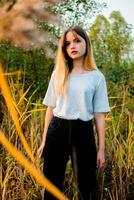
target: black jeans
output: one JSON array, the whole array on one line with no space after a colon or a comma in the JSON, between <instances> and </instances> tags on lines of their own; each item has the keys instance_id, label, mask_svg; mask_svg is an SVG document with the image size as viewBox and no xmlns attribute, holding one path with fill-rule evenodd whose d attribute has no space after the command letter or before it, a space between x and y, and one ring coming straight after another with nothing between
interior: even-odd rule
<instances>
[{"instance_id":1,"label":"black jeans","mask_svg":"<svg viewBox=\"0 0 134 200\"><path fill-rule=\"evenodd\" d=\"M80 200L97 200L96 193L96 154L97 156L96 149L95 140L93 130L92 120L88 121L83 121L79 119L77 120L68 120L59 118L54 116L50 122L46 139L46 144L44 150L44 175L61 190L62 190L64 180L64 176L67 162L70 155L71 159L74 173L77 186L78 198ZM55 200L56 198L52 196L49 192L45 191L44 200Z\"/></svg>"}]
</instances>

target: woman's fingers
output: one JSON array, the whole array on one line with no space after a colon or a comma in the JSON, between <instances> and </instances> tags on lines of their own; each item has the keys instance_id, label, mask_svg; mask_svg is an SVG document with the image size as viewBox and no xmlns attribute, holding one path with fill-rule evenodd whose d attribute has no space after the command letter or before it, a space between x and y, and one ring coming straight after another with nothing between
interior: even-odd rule
<instances>
[{"instance_id":1,"label":"woman's fingers","mask_svg":"<svg viewBox=\"0 0 134 200\"><path fill-rule=\"evenodd\" d=\"M43 151L43 147L41 145L37 152L37 156L40 158L41 158Z\"/></svg>"},{"instance_id":2,"label":"woman's fingers","mask_svg":"<svg viewBox=\"0 0 134 200\"><path fill-rule=\"evenodd\" d=\"M104 169L105 167L105 156L104 152L100 152L99 150L97 157L97 168L100 169Z\"/></svg>"},{"instance_id":3,"label":"woman's fingers","mask_svg":"<svg viewBox=\"0 0 134 200\"><path fill-rule=\"evenodd\" d=\"M102 171L105 167L105 162L101 161L103 160L97 159L97 167L98 169L102 169Z\"/></svg>"}]
</instances>

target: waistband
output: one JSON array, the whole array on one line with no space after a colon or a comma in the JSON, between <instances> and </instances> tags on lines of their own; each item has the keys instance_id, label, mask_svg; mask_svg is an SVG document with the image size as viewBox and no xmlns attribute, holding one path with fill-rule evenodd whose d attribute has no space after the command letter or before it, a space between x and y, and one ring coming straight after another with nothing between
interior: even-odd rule
<instances>
[{"instance_id":1,"label":"waistband","mask_svg":"<svg viewBox=\"0 0 134 200\"><path fill-rule=\"evenodd\" d=\"M58 122L68 122L66 121L74 123L72 122L76 123L87 124L92 124L93 120L93 119L86 121L84 121L80 119L69 119L61 118L56 116L52 116L54 117L52 118Z\"/></svg>"}]
</instances>

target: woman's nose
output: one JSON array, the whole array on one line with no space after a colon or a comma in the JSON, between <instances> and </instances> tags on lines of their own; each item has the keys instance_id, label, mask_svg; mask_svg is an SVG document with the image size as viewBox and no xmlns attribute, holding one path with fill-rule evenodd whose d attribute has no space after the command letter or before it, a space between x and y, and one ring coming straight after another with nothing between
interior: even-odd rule
<instances>
[{"instance_id":1,"label":"woman's nose","mask_svg":"<svg viewBox=\"0 0 134 200\"><path fill-rule=\"evenodd\" d=\"M72 42L70 46L72 50L73 49L75 48L75 44L73 43Z\"/></svg>"}]
</instances>

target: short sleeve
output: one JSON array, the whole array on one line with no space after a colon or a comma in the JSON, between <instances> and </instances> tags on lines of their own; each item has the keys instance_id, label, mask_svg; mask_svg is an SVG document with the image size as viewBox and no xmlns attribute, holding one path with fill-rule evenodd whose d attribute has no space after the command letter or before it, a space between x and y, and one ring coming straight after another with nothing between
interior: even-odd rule
<instances>
[{"instance_id":1,"label":"short sleeve","mask_svg":"<svg viewBox=\"0 0 134 200\"><path fill-rule=\"evenodd\" d=\"M108 98L107 94L107 90L105 78L104 76L101 76L101 78L96 88L93 100L93 112L109 112L110 110Z\"/></svg>"},{"instance_id":2,"label":"short sleeve","mask_svg":"<svg viewBox=\"0 0 134 200\"><path fill-rule=\"evenodd\" d=\"M56 105L56 99L54 85L54 73L52 73L48 87L44 98L43 100L43 104L48 106L55 107Z\"/></svg>"}]
</instances>

